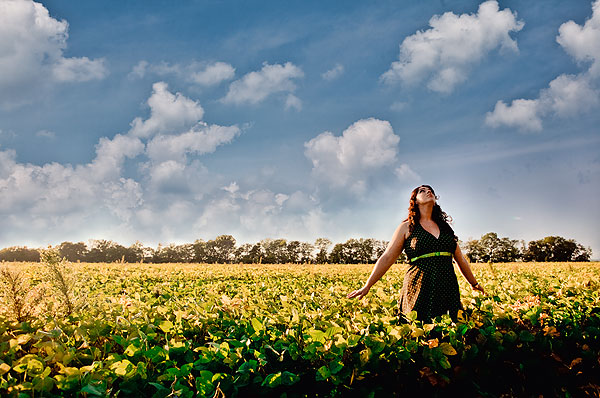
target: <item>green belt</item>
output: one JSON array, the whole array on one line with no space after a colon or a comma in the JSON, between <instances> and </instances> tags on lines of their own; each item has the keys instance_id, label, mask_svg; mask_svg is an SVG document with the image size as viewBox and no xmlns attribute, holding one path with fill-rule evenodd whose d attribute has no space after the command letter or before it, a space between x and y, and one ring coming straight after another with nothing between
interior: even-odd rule
<instances>
[{"instance_id":1,"label":"green belt","mask_svg":"<svg viewBox=\"0 0 600 398\"><path fill-rule=\"evenodd\" d=\"M448 252L431 252L433 253L429 253L419 256L415 257L411 259L410 260L411 263L419 259L424 258L438 256L452 256L452 253Z\"/></svg>"}]
</instances>

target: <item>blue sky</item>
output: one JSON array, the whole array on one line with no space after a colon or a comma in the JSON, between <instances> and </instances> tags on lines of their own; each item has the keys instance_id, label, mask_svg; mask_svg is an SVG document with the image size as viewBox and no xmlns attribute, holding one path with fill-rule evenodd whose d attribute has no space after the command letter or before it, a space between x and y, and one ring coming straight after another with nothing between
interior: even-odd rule
<instances>
[{"instance_id":1,"label":"blue sky","mask_svg":"<svg viewBox=\"0 0 600 398\"><path fill-rule=\"evenodd\" d=\"M0 0L0 244L37 246L101 238L129 244L137 240L149 245L188 242L231 233L240 243L278 237L308 241L325 236L337 243L357 236L388 240L405 215L411 189L423 183L434 186L442 208L454 218L454 230L463 242L490 232L527 242L553 234L571 238L593 249L593 257L599 258L600 126L600 1L486 1L253 2L215 1L133 1L121 2Z\"/></svg>"}]
</instances>

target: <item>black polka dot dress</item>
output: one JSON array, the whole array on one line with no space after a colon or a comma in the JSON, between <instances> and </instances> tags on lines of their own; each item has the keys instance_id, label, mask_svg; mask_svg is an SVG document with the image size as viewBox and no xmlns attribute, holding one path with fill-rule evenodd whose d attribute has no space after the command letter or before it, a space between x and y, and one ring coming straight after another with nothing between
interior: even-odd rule
<instances>
[{"instance_id":1,"label":"black polka dot dress","mask_svg":"<svg viewBox=\"0 0 600 398\"><path fill-rule=\"evenodd\" d=\"M452 261L453 256L433 256L415 260L410 263L404 278L399 309L406 315L412 311L417 311L417 320L428 321L437 316L448 313L454 320L461 307L459 287ZM451 232L440 228L440 234L437 239L417 222L412 233L405 241L404 250L409 260L427 253L438 252L449 252L453 254L456 248L456 242Z\"/></svg>"}]
</instances>

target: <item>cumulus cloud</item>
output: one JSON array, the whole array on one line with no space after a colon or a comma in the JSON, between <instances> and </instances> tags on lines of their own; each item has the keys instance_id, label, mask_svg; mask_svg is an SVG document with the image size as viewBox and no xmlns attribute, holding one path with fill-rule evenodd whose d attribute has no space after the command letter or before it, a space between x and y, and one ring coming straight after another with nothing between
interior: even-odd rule
<instances>
[{"instance_id":1,"label":"cumulus cloud","mask_svg":"<svg viewBox=\"0 0 600 398\"><path fill-rule=\"evenodd\" d=\"M103 61L91 60L87 57L83 57L79 58L62 58L57 61L52 71L55 79L61 82L83 82L91 80L100 80L106 76L106 70Z\"/></svg>"},{"instance_id":2,"label":"cumulus cloud","mask_svg":"<svg viewBox=\"0 0 600 398\"><path fill-rule=\"evenodd\" d=\"M562 24L559 28L559 34L556 40L570 55L580 62L591 62L589 69L589 73L596 78L600 75L600 1L596 0L592 5L592 16L585 23L583 27L573 21L569 21Z\"/></svg>"},{"instance_id":3,"label":"cumulus cloud","mask_svg":"<svg viewBox=\"0 0 600 398\"><path fill-rule=\"evenodd\" d=\"M195 222L194 229L200 231L210 231L215 235L224 230L229 231L234 231L248 238L257 241L269 237L294 237L298 239L310 239L311 235L315 229L315 213L322 215L320 208L316 199L301 191L297 191L290 194L277 193L267 188L244 190L240 189L237 183L233 183L227 188L236 187L232 189L222 189L220 195L216 195L204 206L201 214Z\"/></svg>"},{"instance_id":4,"label":"cumulus cloud","mask_svg":"<svg viewBox=\"0 0 600 398\"><path fill-rule=\"evenodd\" d=\"M144 59L132 68L129 77L136 78L144 78L147 74L152 74L160 76L174 76L188 82L204 86L210 86L217 85L224 81L233 79L235 73L235 68L229 64L224 62L203 63L197 62L193 62L187 65L177 64L170 64L163 61L157 64L151 64Z\"/></svg>"},{"instance_id":5,"label":"cumulus cloud","mask_svg":"<svg viewBox=\"0 0 600 398\"><path fill-rule=\"evenodd\" d=\"M149 118L143 121L141 117L135 118L131 124L130 134L145 138L158 133L169 133L194 124L201 120L204 114L202 106L197 102L186 97L179 93L174 94L168 91L168 85L163 82L158 82L153 85L153 92L147 102L151 110L151 114Z\"/></svg>"},{"instance_id":6,"label":"cumulus cloud","mask_svg":"<svg viewBox=\"0 0 600 398\"><path fill-rule=\"evenodd\" d=\"M243 103L256 104L262 102L268 97L281 92L290 94L295 91L296 86L293 80L303 77L304 73L301 69L290 62L288 62L283 65L277 64L272 65L265 63L260 71L253 71L243 76L242 78L231 83L226 96L222 98L222 102L232 104L245 104Z\"/></svg>"},{"instance_id":7,"label":"cumulus cloud","mask_svg":"<svg viewBox=\"0 0 600 398\"><path fill-rule=\"evenodd\" d=\"M518 51L517 42L510 37L509 33L520 31L524 25L523 21L518 21L515 14L509 9L500 10L497 1L493 0L480 4L477 14L465 14L457 15L451 12L447 12L440 16L436 15L429 20L430 29L418 32L404 39L400 47L399 60L392 63L391 68L380 77L383 82L389 84L398 82L414 84L427 79L427 87L436 92L451 93L457 85L465 81L472 66L478 62L495 49Z\"/></svg>"},{"instance_id":8,"label":"cumulus cloud","mask_svg":"<svg viewBox=\"0 0 600 398\"><path fill-rule=\"evenodd\" d=\"M103 79L108 73L104 60L85 57L64 57L63 53L67 46L68 32L68 23L51 17L48 10L41 4L28 0L3 0L0 4L0 70L0 105L5 108L15 107L31 101L38 97L40 90L51 88L54 84L68 82L82 82L92 80Z\"/></svg>"},{"instance_id":9,"label":"cumulus cloud","mask_svg":"<svg viewBox=\"0 0 600 398\"><path fill-rule=\"evenodd\" d=\"M326 80L330 81L335 79L341 76L344 72L344 66L340 64L336 64L333 68L323 73L321 76L324 80Z\"/></svg>"},{"instance_id":10,"label":"cumulus cloud","mask_svg":"<svg viewBox=\"0 0 600 398\"><path fill-rule=\"evenodd\" d=\"M305 154L312 162L312 172L314 176L332 186L330 187L348 189L357 194L364 193L368 185L369 179L395 162L397 153L397 145L400 139L393 131L391 124L387 121L371 118L359 120L346 129L338 138L330 132L325 132L305 143Z\"/></svg>"},{"instance_id":11,"label":"cumulus cloud","mask_svg":"<svg viewBox=\"0 0 600 398\"><path fill-rule=\"evenodd\" d=\"M285 110L293 108L299 111L302 109L302 102L299 98L292 94L288 94L287 99L286 97Z\"/></svg>"},{"instance_id":12,"label":"cumulus cloud","mask_svg":"<svg viewBox=\"0 0 600 398\"><path fill-rule=\"evenodd\" d=\"M497 127L504 125L518 128L525 131L542 131L542 122L539 113L539 100L534 100L518 99L512 101L511 105L507 105L502 101L498 101L495 106L494 110L486 115L486 124L492 127Z\"/></svg>"},{"instance_id":13,"label":"cumulus cloud","mask_svg":"<svg viewBox=\"0 0 600 398\"><path fill-rule=\"evenodd\" d=\"M79 234L127 228L139 228L147 223L149 215L154 216L154 226L166 218L169 224L182 219L192 225L191 213L198 213L193 204L222 186L218 176L210 173L197 157L215 151L218 146L231 142L240 132L239 127L211 125L198 119L204 115L198 103L182 95L169 92L165 83L157 83L148 101L151 116L143 121L138 117L129 133L100 138L95 148L95 157L88 163L77 165L50 163L39 165L18 162L15 150L0 151L0 215L5 221L6 230L14 234L30 228L45 236L55 231L61 234L75 232ZM138 169L138 175L129 175L135 167L126 167L128 161ZM173 196L173 200L165 201L165 194ZM27 235L35 240L33 231Z\"/></svg>"},{"instance_id":14,"label":"cumulus cloud","mask_svg":"<svg viewBox=\"0 0 600 398\"><path fill-rule=\"evenodd\" d=\"M222 62L216 62L208 65L202 69L191 73L190 78L193 81L199 84L208 86L217 84L223 81L232 79L235 73L235 69L229 64Z\"/></svg>"},{"instance_id":15,"label":"cumulus cloud","mask_svg":"<svg viewBox=\"0 0 600 398\"><path fill-rule=\"evenodd\" d=\"M420 180L420 176L414 171L412 170L408 164L402 164L397 168L396 168L394 172L399 179L399 180L404 181L416 181Z\"/></svg>"},{"instance_id":16,"label":"cumulus cloud","mask_svg":"<svg viewBox=\"0 0 600 398\"><path fill-rule=\"evenodd\" d=\"M149 158L154 161L177 160L185 159L186 154L195 154L199 155L207 153L214 152L218 146L232 141L241 131L239 127L235 126L227 126L209 125L205 123L199 123L188 131L175 136L171 135L160 135L153 138L147 145L147 153Z\"/></svg>"},{"instance_id":17,"label":"cumulus cloud","mask_svg":"<svg viewBox=\"0 0 600 398\"><path fill-rule=\"evenodd\" d=\"M600 68L599 64L600 56L600 0L598 0L592 5L593 10L592 17L581 26L570 20L559 27L559 34L556 39L563 49L577 61L581 63L590 63L588 69L576 75L570 74L561 74L549 83L548 87L541 90L537 99L514 99L509 106L501 100L497 102L493 111L486 113L485 123L493 128L502 126L515 127L522 131L531 131L538 132L543 130L542 119L547 116L570 117L584 113L598 107L600 103L600 90L599 86Z\"/></svg>"}]
</instances>

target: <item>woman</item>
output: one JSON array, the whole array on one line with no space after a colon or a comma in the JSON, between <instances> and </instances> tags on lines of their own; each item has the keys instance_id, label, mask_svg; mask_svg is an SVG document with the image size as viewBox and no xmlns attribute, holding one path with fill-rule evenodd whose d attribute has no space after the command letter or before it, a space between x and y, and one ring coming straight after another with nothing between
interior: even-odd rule
<instances>
[{"instance_id":1,"label":"woman","mask_svg":"<svg viewBox=\"0 0 600 398\"><path fill-rule=\"evenodd\" d=\"M459 288L452 261L453 256L462 273L473 289L485 293L483 289L476 280L457 243L457 238L449 224L450 218L436 202L436 197L432 188L425 184L413 190L410 199L408 217L399 225L385 251L378 260L369 278L363 287L348 294L347 298L364 297L375 283L383 276L404 249L410 264L405 275L401 294L400 309L405 315L412 311L417 311L417 319L427 321L437 316L447 313L454 319L461 308Z\"/></svg>"}]
</instances>

